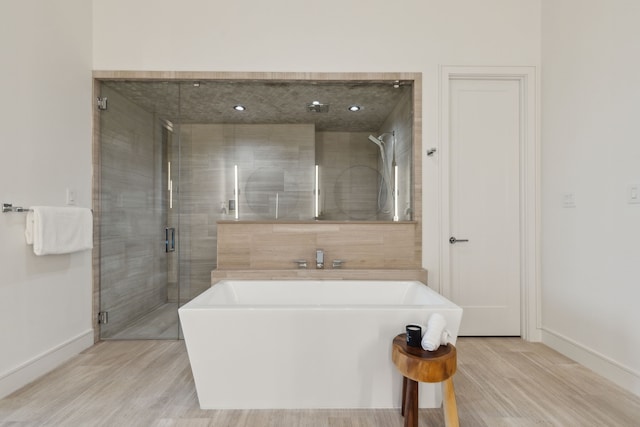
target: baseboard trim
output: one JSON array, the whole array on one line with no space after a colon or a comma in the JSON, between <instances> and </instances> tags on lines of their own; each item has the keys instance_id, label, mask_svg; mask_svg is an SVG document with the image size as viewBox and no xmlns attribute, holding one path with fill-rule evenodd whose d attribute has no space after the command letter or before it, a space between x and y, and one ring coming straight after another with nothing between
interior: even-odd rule
<instances>
[{"instance_id":1,"label":"baseboard trim","mask_svg":"<svg viewBox=\"0 0 640 427\"><path fill-rule=\"evenodd\" d=\"M542 342L562 354L583 365L620 386L637 395L640 396L640 373L606 356L583 345L559 333L543 327L542 332Z\"/></svg>"},{"instance_id":2,"label":"baseboard trim","mask_svg":"<svg viewBox=\"0 0 640 427\"><path fill-rule=\"evenodd\" d=\"M55 368L94 344L94 331L91 329L25 362L19 366L7 372L0 375L0 399L23 387L41 376L49 372Z\"/></svg>"}]
</instances>

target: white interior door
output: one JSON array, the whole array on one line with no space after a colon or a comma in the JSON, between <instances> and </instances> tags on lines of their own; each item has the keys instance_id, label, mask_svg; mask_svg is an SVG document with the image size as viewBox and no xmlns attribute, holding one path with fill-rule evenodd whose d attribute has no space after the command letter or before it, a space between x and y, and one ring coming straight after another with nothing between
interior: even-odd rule
<instances>
[{"instance_id":1,"label":"white interior door","mask_svg":"<svg viewBox=\"0 0 640 427\"><path fill-rule=\"evenodd\" d=\"M449 298L465 309L459 335L483 336L506 335L517 336L521 335L520 320L520 150L522 136L520 83L516 80L466 79L453 79L449 85L449 238L451 243L446 243L449 253Z\"/></svg>"}]
</instances>

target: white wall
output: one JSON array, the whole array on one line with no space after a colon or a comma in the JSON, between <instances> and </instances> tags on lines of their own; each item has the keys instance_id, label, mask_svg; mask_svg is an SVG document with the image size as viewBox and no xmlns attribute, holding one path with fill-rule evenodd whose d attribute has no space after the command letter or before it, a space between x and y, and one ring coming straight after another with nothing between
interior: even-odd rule
<instances>
[{"instance_id":1,"label":"white wall","mask_svg":"<svg viewBox=\"0 0 640 427\"><path fill-rule=\"evenodd\" d=\"M640 108L640 47L639 41L640 4L635 0L545 0L542 6L542 61L543 65L542 202L542 297L543 341L640 394L640 311L637 306L640 299L640 204L627 204L627 191L631 183L640 186L640 129L638 125ZM563 208L562 200L565 193L574 193L575 208Z\"/></svg>"},{"instance_id":2,"label":"white wall","mask_svg":"<svg viewBox=\"0 0 640 427\"><path fill-rule=\"evenodd\" d=\"M461 0L453 1L431 0L406 0L396 4L387 0L328 0L318 3L284 0L261 1L159 0L94 0L94 68L100 70L263 71L356 72L423 72L424 128L423 148L438 146L438 74L440 65L518 65L539 66L540 20L540 0ZM430 284L439 285L438 257L438 217L437 196L439 175L437 156L428 158L423 153L424 177L424 265L429 271Z\"/></svg>"},{"instance_id":3,"label":"white wall","mask_svg":"<svg viewBox=\"0 0 640 427\"><path fill-rule=\"evenodd\" d=\"M0 50L2 57L0 76L0 201L17 205L64 205L67 188L75 189L78 195L78 205L91 207L91 3L84 0L69 0L52 2L48 0L4 0L0 17ZM89 251L70 255L36 257L24 241L25 212L0 214L0 383L0 397L14 390L92 343L91 314L91 259Z\"/></svg>"}]
</instances>

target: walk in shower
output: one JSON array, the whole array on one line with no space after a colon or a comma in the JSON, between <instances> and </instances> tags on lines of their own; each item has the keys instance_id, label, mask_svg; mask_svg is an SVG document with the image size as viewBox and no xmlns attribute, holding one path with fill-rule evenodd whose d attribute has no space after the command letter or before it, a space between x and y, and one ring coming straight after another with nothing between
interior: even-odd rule
<instances>
[{"instance_id":1,"label":"walk in shower","mask_svg":"<svg viewBox=\"0 0 640 427\"><path fill-rule=\"evenodd\" d=\"M105 339L180 339L177 308L210 287L210 274L217 264L217 222L222 220L259 221L412 221L412 168L413 82L377 81L161 80L105 79L99 81L101 104L99 114L99 221L100 235L99 284L100 338Z\"/></svg>"}]
</instances>

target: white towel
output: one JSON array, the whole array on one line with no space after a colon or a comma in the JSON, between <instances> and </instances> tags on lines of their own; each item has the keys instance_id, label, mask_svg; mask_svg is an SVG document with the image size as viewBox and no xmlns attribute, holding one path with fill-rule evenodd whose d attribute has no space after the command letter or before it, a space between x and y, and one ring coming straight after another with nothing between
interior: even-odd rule
<instances>
[{"instance_id":1,"label":"white towel","mask_svg":"<svg viewBox=\"0 0 640 427\"><path fill-rule=\"evenodd\" d=\"M443 316L438 313L433 313L430 317L428 322L426 331L423 336L421 343L422 349L429 351L434 351L438 349L441 344L447 344L449 339L450 335L445 329L446 325L446 321Z\"/></svg>"},{"instance_id":2,"label":"white towel","mask_svg":"<svg viewBox=\"0 0 640 427\"><path fill-rule=\"evenodd\" d=\"M26 243L29 245L33 245L33 224L34 220L33 215L33 210L29 210L26 217L26 222L25 235Z\"/></svg>"},{"instance_id":3,"label":"white towel","mask_svg":"<svg viewBox=\"0 0 640 427\"><path fill-rule=\"evenodd\" d=\"M37 255L62 254L91 249L93 245L93 219L91 210L86 208L36 206L31 208L33 212L28 212L25 233L25 237L28 244L33 244L33 251Z\"/></svg>"}]
</instances>

